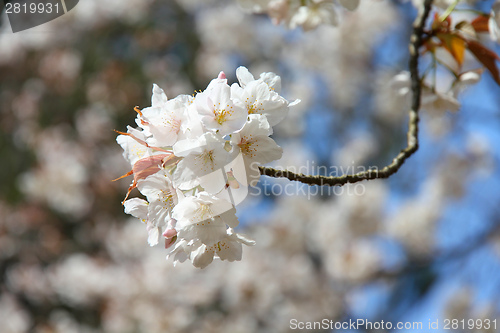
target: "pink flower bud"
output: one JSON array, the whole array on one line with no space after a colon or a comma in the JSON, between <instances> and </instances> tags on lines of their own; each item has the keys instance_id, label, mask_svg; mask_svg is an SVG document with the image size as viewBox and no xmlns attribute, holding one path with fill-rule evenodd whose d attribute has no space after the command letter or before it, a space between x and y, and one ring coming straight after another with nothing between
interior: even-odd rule
<instances>
[{"instance_id":1,"label":"pink flower bud","mask_svg":"<svg viewBox=\"0 0 500 333\"><path fill-rule=\"evenodd\" d=\"M224 72L222 71L221 71L218 76L218 79L226 79L226 76Z\"/></svg>"},{"instance_id":2,"label":"pink flower bud","mask_svg":"<svg viewBox=\"0 0 500 333\"><path fill-rule=\"evenodd\" d=\"M176 241L177 240L177 236L172 237L174 238L169 239L165 239L165 249L167 249L173 245Z\"/></svg>"},{"instance_id":3,"label":"pink flower bud","mask_svg":"<svg viewBox=\"0 0 500 333\"><path fill-rule=\"evenodd\" d=\"M174 229L166 229L164 233L162 234L166 239L170 239L177 235L177 231Z\"/></svg>"}]
</instances>

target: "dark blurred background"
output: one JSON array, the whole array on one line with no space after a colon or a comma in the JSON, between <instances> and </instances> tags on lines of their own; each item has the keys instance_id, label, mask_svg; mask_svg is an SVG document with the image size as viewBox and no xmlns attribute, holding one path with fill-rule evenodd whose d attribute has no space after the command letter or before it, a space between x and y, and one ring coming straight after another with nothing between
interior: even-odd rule
<instances>
[{"instance_id":1,"label":"dark blurred background","mask_svg":"<svg viewBox=\"0 0 500 333\"><path fill-rule=\"evenodd\" d=\"M388 164L406 143L406 100L394 93L389 80L407 66L409 34L415 11L410 2L363 0L356 12L341 12L342 21L339 27L321 27L308 33L273 25L267 16L246 14L234 0L126 1L82 0L72 11L42 26L13 34L3 13L0 39L0 332L289 332L291 319L303 321L363 319L389 322L417 322L440 321L439 330L443 330L444 319L497 319L496 327L454 331L498 332L500 323L500 234L500 166L500 89L488 75L461 95L462 108L458 113L422 114L421 148L391 179L367 182L335 189L311 187L265 177L238 210L242 231L257 241L257 246L245 248L241 263L217 262L200 271L187 263L173 267L162 247L149 248L144 224L123 213L122 202L130 181L111 181L128 171L113 131L134 125L134 106L149 107L153 82L162 87L170 98L203 89L222 69L233 83L237 66L246 65L256 77L265 70L281 75L284 96L303 100L275 130L274 138L286 151L275 167L301 168L301 172L337 174ZM488 12L492 1L477 1L474 8ZM500 48L485 40L497 53Z\"/></svg>"}]
</instances>

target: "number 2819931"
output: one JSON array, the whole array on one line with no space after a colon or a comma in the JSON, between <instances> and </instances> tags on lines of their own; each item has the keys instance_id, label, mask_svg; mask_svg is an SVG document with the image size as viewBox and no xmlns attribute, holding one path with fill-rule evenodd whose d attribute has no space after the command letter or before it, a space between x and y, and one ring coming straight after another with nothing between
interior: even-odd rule
<instances>
[{"instance_id":1,"label":"number 2819931","mask_svg":"<svg viewBox=\"0 0 500 333\"><path fill-rule=\"evenodd\" d=\"M496 330L497 326L497 319L492 320L488 319L444 319L444 325L443 329L447 330L448 329L454 329L452 330L461 329L488 329L492 328L492 329Z\"/></svg>"},{"instance_id":2,"label":"number 2819931","mask_svg":"<svg viewBox=\"0 0 500 333\"><path fill-rule=\"evenodd\" d=\"M50 3L29 3L31 4L23 3L24 4L17 3L11 4L13 3L7 3L5 7L6 14L18 14L22 13L26 14L30 13L33 14L37 13L41 14L45 14L58 13L61 9L59 3L54 4Z\"/></svg>"}]
</instances>

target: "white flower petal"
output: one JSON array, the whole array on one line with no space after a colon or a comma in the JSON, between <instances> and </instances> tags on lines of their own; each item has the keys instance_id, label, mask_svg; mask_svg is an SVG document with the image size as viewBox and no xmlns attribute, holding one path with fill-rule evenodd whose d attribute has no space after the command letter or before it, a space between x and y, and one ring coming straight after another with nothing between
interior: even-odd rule
<instances>
[{"instance_id":1,"label":"white flower petal","mask_svg":"<svg viewBox=\"0 0 500 333\"><path fill-rule=\"evenodd\" d=\"M195 267L200 268L204 268L210 264L213 260L214 256L214 251L206 248L208 247L204 244L203 244L194 250L190 253L190 259Z\"/></svg>"},{"instance_id":2,"label":"white flower petal","mask_svg":"<svg viewBox=\"0 0 500 333\"><path fill-rule=\"evenodd\" d=\"M241 66L236 69L236 75L238 79L239 83L241 87L245 87L248 83L255 80L254 77L245 66Z\"/></svg>"},{"instance_id":3,"label":"white flower petal","mask_svg":"<svg viewBox=\"0 0 500 333\"><path fill-rule=\"evenodd\" d=\"M142 221L146 221L147 220L148 210L148 202L145 200L137 198L133 198L126 200L123 204L125 213L133 216L142 220Z\"/></svg>"},{"instance_id":4,"label":"white flower petal","mask_svg":"<svg viewBox=\"0 0 500 333\"><path fill-rule=\"evenodd\" d=\"M142 144L137 141L132 137L128 135L119 135L116 139L117 143L124 149L123 155L126 160L130 162L131 166L132 166L139 160L152 154L151 149ZM141 140L145 141L146 137L143 132L128 126L127 134L128 133Z\"/></svg>"},{"instance_id":5,"label":"white flower petal","mask_svg":"<svg viewBox=\"0 0 500 333\"><path fill-rule=\"evenodd\" d=\"M148 244L151 246L157 245L159 241L161 231L160 228L149 223L148 223L147 227L148 237Z\"/></svg>"},{"instance_id":6,"label":"white flower petal","mask_svg":"<svg viewBox=\"0 0 500 333\"><path fill-rule=\"evenodd\" d=\"M153 83L152 105L154 107L161 107L166 103L168 99L165 93L164 92L158 85L154 84Z\"/></svg>"}]
</instances>

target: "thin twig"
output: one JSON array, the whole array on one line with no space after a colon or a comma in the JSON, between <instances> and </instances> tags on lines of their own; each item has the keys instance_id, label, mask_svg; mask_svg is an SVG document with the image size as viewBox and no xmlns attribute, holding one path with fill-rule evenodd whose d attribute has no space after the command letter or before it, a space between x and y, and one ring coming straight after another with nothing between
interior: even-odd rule
<instances>
[{"instance_id":1,"label":"thin twig","mask_svg":"<svg viewBox=\"0 0 500 333\"><path fill-rule=\"evenodd\" d=\"M267 167L259 167L261 174L264 175L277 178L286 178L292 181L298 181L310 185L316 185L341 186L347 183L355 183L360 181L383 178L387 178L398 171L405 161L414 153L418 150L418 128L421 91L421 85L418 71L419 49L422 45L424 29L424 26L430 12L432 0L425 0L414 23L409 48L410 53L409 66L411 77L411 86L413 95L411 108L409 112L409 124L407 134L407 147L399 152L399 154L393 159L391 163L380 170L376 169L371 169L354 174L347 174L337 177L306 175L285 170L280 170Z\"/></svg>"}]
</instances>

